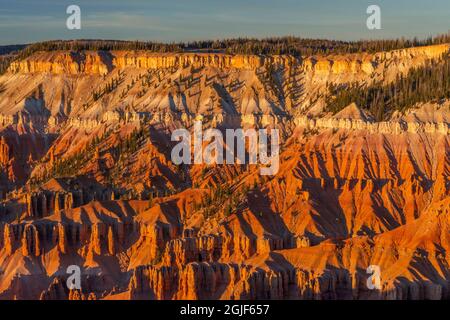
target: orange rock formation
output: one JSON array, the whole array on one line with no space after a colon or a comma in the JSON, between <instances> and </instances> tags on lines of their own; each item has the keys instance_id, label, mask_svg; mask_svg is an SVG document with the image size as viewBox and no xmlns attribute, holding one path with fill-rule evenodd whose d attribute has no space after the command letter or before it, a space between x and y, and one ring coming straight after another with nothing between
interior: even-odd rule
<instances>
[{"instance_id":1,"label":"orange rock formation","mask_svg":"<svg viewBox=\"0 0 450 320\"><path fill-rule=\"evenodd\" d=\"M377 80L390 82L399 74L449 52L448 44L371 54L319 57L261 56L237 56L218 54L156 54L145 52L41 52L11 64L8 72L0 77L0 213L0 299L421 299L450 299L450 141L449 137L450 101L426 103L382 122L375 122L371 116L354 103L336 115L325 114L323 106L328 83L360 82L363 86ZM275 176L260 176L257 165L175 165L171 160L171 131L181 127L191 128L195 119L202 119L205 127L228 128L278 128L281 134L280 170ZM382 288L373 291L366 286L369 265L380 266ZM81 289L67 288L67 268L72 265L81 267ZM277 80L268 76L268 69L277 71Z\"/></svg>"}]
</instances>

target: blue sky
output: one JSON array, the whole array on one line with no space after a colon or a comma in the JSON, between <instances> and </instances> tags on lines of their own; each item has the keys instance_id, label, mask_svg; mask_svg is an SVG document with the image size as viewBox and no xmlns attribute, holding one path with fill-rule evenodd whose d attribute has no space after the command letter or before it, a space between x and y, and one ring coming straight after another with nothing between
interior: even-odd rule
<instances>
[{"instance_id":1,"label":"blue sky","mask_svg":"<svg viewBox=\"0 0 450 320\"><path fill-rule=\"evenodd\" d=\"M416 36L423 38L432 34L445 33L450 30L450 0L308 0L221 0L72 0L0 0L0 44L26 43L44 40L57 39L95 38L163 41L167 42L225 38L242 36L259 37L290 35L313 38L324 38L348 40L375 38L411 37ZM369 31L366 27L366 8L371 4L377 4L381 7L382 19L382 30ZM82 30L68 30L65 23L67 18L66 9L69 4L78 4L82 9Z\"/></svg>"}]
</instances>

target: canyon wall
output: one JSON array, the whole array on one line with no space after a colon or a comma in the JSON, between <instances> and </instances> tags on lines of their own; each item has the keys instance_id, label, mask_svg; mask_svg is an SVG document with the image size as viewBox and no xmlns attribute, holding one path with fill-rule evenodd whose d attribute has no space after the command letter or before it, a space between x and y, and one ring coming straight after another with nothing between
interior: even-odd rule
<instances>
[{"instance_id":1,"label":"canyon wall","mask_svg":"<svg viewBox=\"0 0 450 320\"><path fill-rule=\"evenodd\" d=\"M124 51L112 51L107 53L87 52L81 54L68 52L39 52L21 61L16 61L11 64L9 71L15 73L28 73L45 72L57 74L77 74L81 73L92 74L106 74L113 68L123 69L129 67L148 69L185 68L191 66L195 68L206 67L212 67L226 69L244 69L253 70L270 65L276 68L282 67L291 68L299 65L306 71L313 71L318 74L344 74L359 73L372 74L378 64L388 61L410 61L415 58L430 59L436 59L449 51L449 44L410 48L372 54L355 54L344 56L336 56L322 57L324 56L298 58L293 56L282 55L278 56L234 55L203 53L174 53L162 54L139 51L130 52Z\"/></svg>"},{"instance_id":2,"label":"canyon wall","mask_svg":"<svg viewBox=\"0 0 450 320\"><path fill-rule=\"evenodd\" d=\"M376 80L387 82L430 59L438 59L449 50L448 44L378 53L305 57L178 53L158 54L138 51L84 52L40 52L11 64L9 71L0 77L0 299L370 299L450 299L450 256L449 101L432 101L395 113L388 120L376 123L364 107L353 104L333 116L320 108L329 82L341 84L357 81L365 86ZM258 165L177 165L172 162L172 131L181 127L192 129L195 120L203 121L204 128L279 128L281 137L279 172L274 176L260 176ZM82 290L69 290L66 285L67 266L78 265L82 271ZM367 289L367 266L378 265L383 269L381 290Z\"/></svg>"}]
</instances>

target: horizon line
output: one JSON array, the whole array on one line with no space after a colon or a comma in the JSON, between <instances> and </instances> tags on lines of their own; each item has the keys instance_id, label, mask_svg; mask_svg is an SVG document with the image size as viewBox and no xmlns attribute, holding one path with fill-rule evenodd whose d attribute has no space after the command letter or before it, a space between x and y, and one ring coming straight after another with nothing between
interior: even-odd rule
<instances>
[{"instance_id":1,"label":"horizon line","mask_svg":"<svg viewBox=\"0 0 450 320\"><path fill-rule=\"evenodd\" d=\"M147 39L147 40L140 39L108 38L73 38L69 39L61 38L56 38L36 41L23 43L18 43L0 44L0 47L15 46L27 46L40 43L53 42L90 41L107 41L130 42L151 43L169 45L187 45L196 42L210 42L236 40L251 40L260 41L277 39L296 38L294 39L305 40L332 41L344 43L374 42L379 41L394 41L398 40L409 41L419 41L419 42L437 38L443 36L450 36L450 30L445 33L430 34L424 37L416 36L410 37L406 36L394 37L372 38L361 38L357 40L346 40L342 38L312 37L304 37L297 35L266 36L262 37L248 36L228 37L218 38L200 38L196 40L170 41L164 41Z\"/></svg>"}]
</instances>

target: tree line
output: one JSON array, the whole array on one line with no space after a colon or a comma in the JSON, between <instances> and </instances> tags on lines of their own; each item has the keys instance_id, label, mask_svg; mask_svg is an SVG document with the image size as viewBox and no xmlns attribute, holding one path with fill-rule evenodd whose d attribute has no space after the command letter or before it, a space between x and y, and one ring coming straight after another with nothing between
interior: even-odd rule
<instances>
[{"instance_id":1,"label":"tree line","mask_svg":"<svg viewBox=\"0 0 450 320\"><path fill-rule=\"evenodd\" d=\"M366 52L370 53L400 49L411 47L446 43L450 42L450 33L424 39L417 38L409 39L402 38L385 40L373 40L345 41L321 39L308 39L290 36L284 37L275 37L262 39L246 38L229 39L212 41L198 41L189 43L185 45L185 49L191 50L208 50L221 51L231 54L247 54L270 55L283 55L308 56L319 54L345 54L362 52Z\"/></svg>"},{"instance_id":2,"label":"tree line","mask_svg":"<svg viewBox=\"0 0 450 320\"><path fill-rule=\"evenodd\" d=\"M320 54L345 54L363 52L371 53L412 47L446 43L450 43L450 33L422 39L415 38L411 39L397 38L399 39L347 41L320 39L310 39L291 36L281 37L273 37L261 39L251 38L242 38L171 43L144 41L100 40L90 40L86 39L76 40L58 40L41 42L25 45L0 46L0 74L4 73L12 61L25 59L38 51L55 51L60 50L77 52L89 50L98 51L127 50L127 51L142 50L158 53L181 52L218 52L232 54L279 55L310 56Z\"/></svg>"},{"instance_id":3,"label":"tree line","mask_svg":"<svg viewBox=\"0 0 450 320\"><path fill-rule=\"evenodd\" d=\"M142 50L161 53L170 52L177 52L182 50L179 44L170 44L154 42L134 41L110 40L85 40L57 40L47 41L30 44L20 51L16 58L19 60L24 59L39 51L71 51L75 52L86 51L104 51L125 50L129 51L136 50Z\"/></svg>"},{"instance_id":4,"label":"tree line","mask_svg":"<svg viewBox=\"0 0 450 320\"><path fill-rule=\"evenodd\" d=\"M17 58L22 59L38 51L53 51L57 50L76 51L92 50L96 51L127 50L143 50L160 53L175 52L189 52L197 50L205 51L210 50L234 54L276 54L285 54L306 56L317 54L341 54L361 52L373 52L391 50L417 46L446 43L450 42L450 33L422 39L415 38L411 39L402 38L385 40L371 40L347 41L320 39L310 39L291 36L279 37L271 37L262 39L250 38L242 38L186 42L170 43L143 41L101 40L90 40L86 39L76 40L62 40L48 41L31 44L22 49L22 46L15 46L15 50L21 49ZM12 50L6 46L4 50Z\"/></svg>"},{"instance_id":5,"label":"tree line","mask_svg":"<svg viewBox=\"0 0 450 320\"><path fill-rule=\"evenodd\" d=\"M333 113L337 113L353 102L363 109L370 111L377 121L385 120L396 110L402 112L418 103L433 102L438 102L444 99L450 99L450 58L447 53L440 59L427 61L423 66L411 69L405 76L400 75L391 83L386 85L381 82L377 82L371 85L366 86L355 83L346 86L329 84L328 88L330 95L327 100L327 109Z\"/></svg>"}]
</instances>

